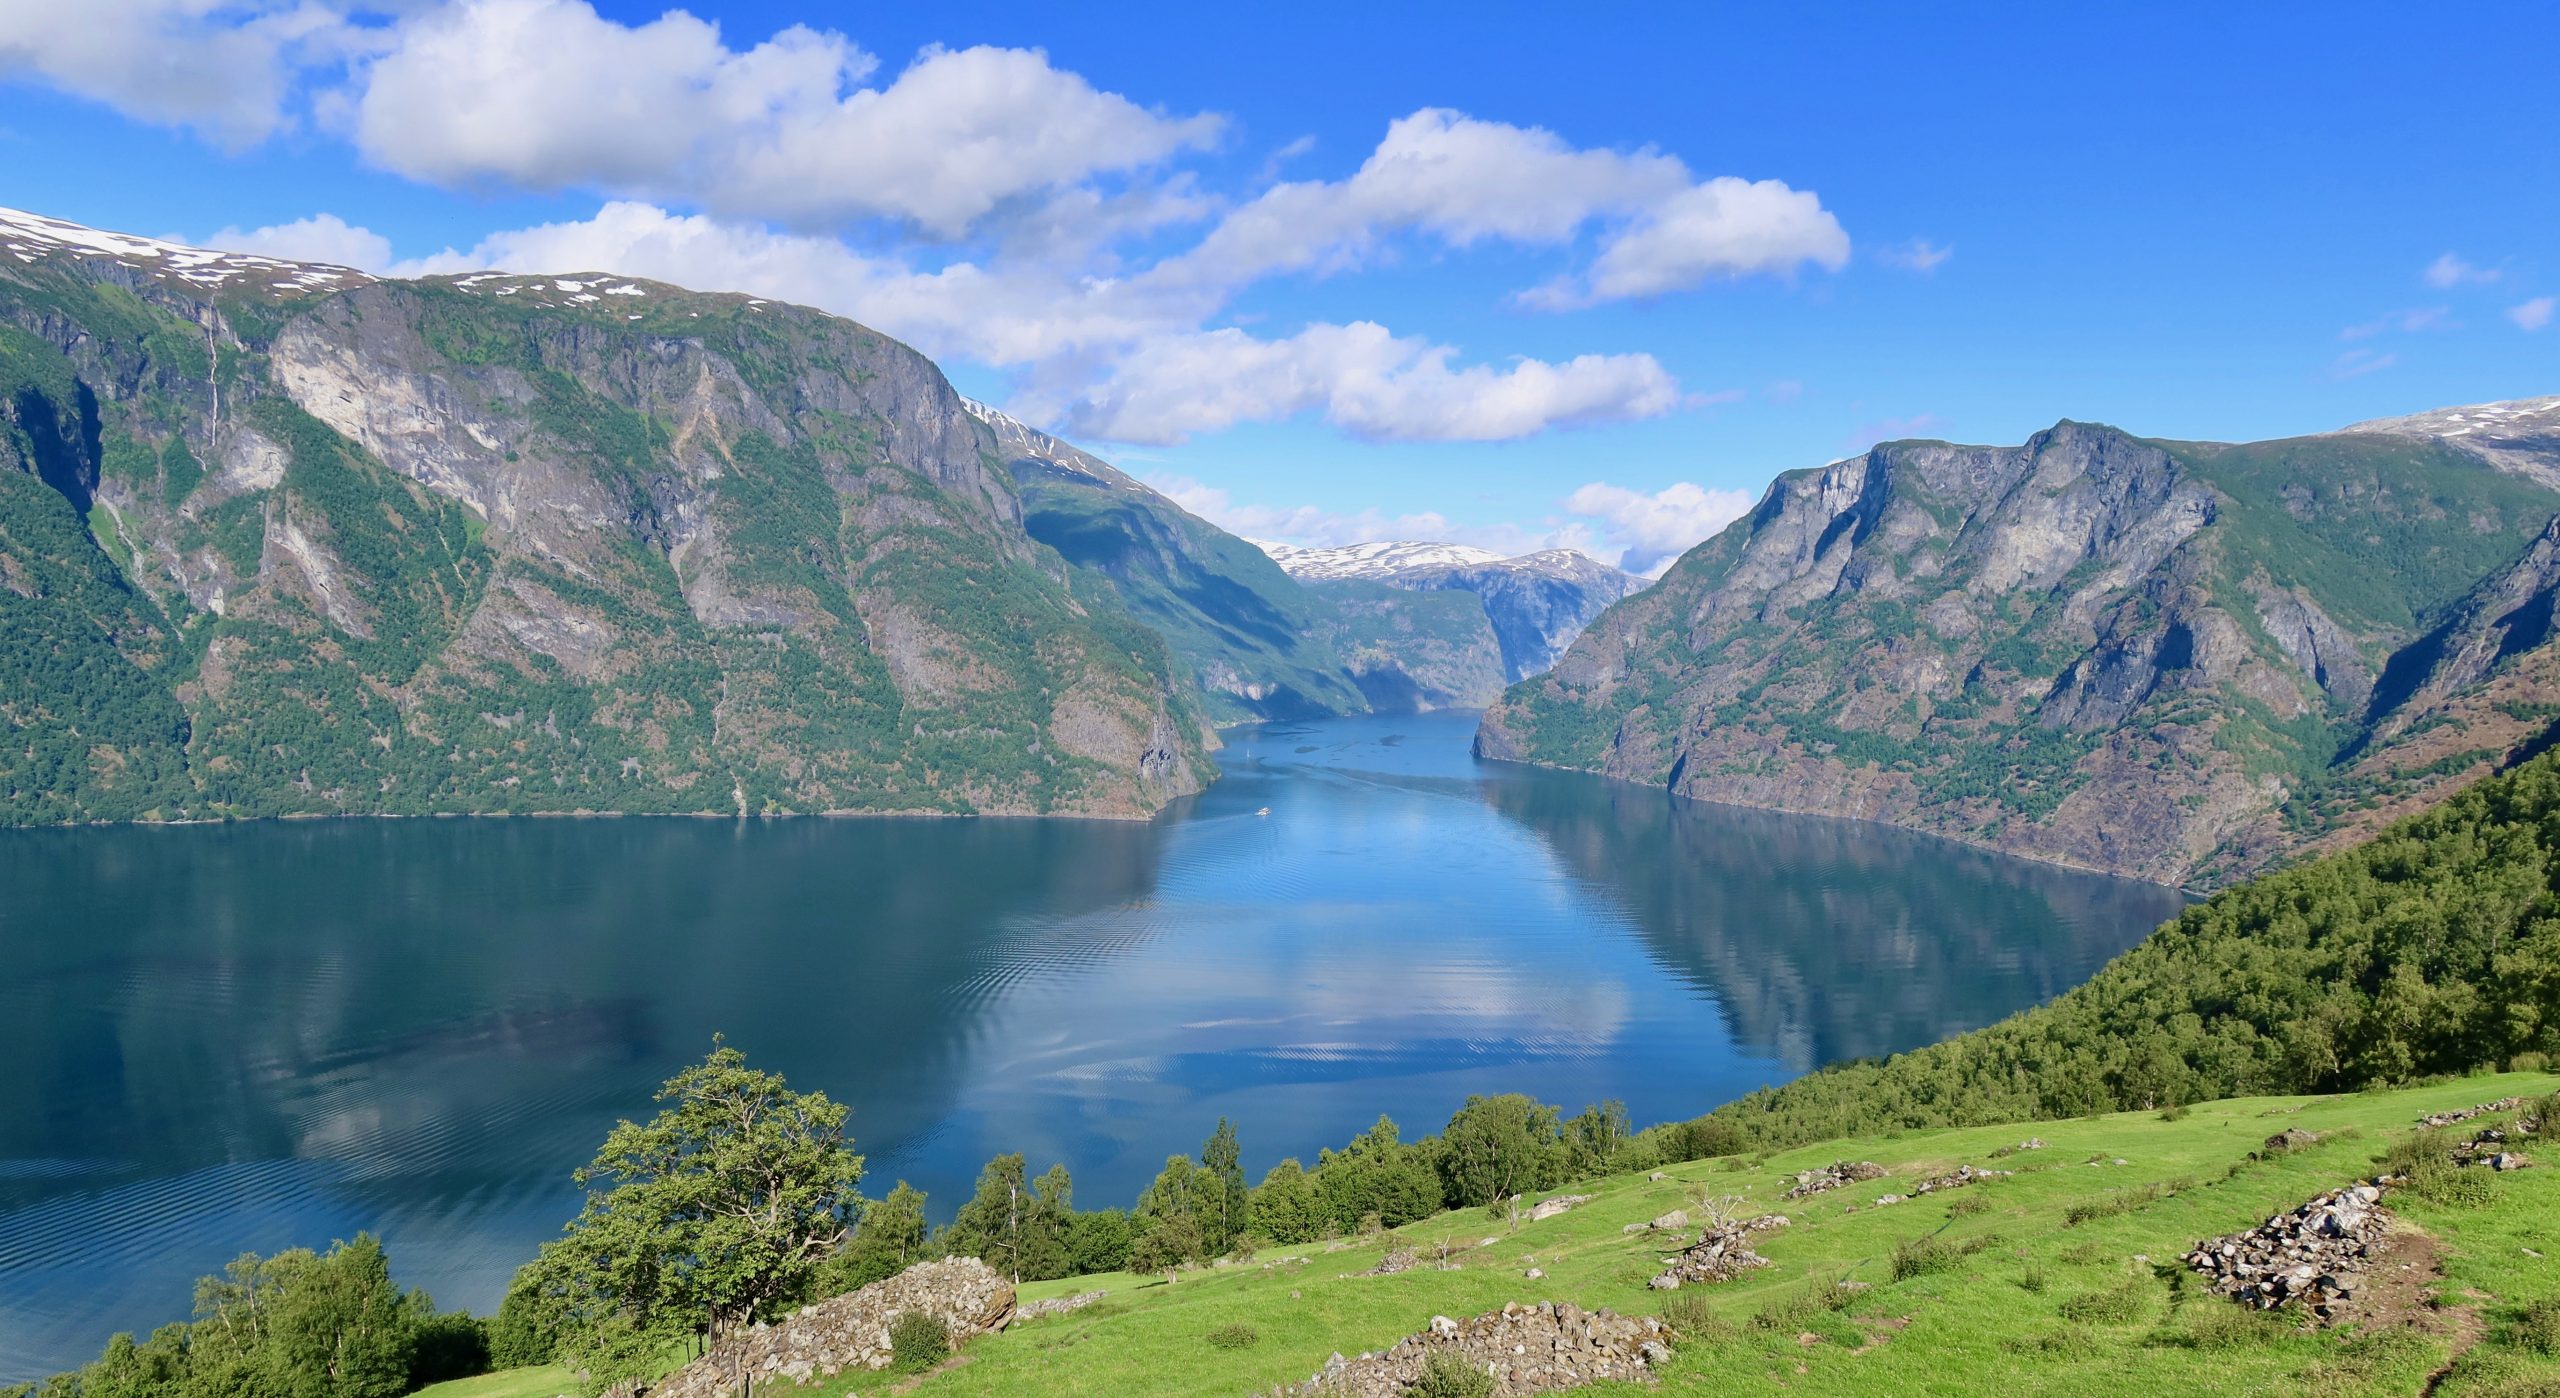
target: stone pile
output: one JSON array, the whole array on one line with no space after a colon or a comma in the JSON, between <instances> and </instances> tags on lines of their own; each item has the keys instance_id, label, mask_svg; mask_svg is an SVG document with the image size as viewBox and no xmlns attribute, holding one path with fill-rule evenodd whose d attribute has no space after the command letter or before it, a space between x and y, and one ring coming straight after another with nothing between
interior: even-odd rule
<instances>
[{"instance_id":1,"label":"stone pile","mask_svg":"<svg viewBox=\"0 0 2560 1398\"><path fill-rule=\"evenodd\" d=\"M1685 1209L1673 1209L1647 1222L1627 1224L1622 1228L1622 1232L1630 1234L1651 1231L1678 1231L1686 1229L1690 1225L1691 1217Z\"/></svg>"},{"instance_id":2,"label":"stone pile","mask_svg":"<svg viewBox=\"0 0 2560 1398\"><path fill-rule=\"evenodd\" d=\"M2524 1105L2524 1098L2512 1096L2500 1100L2457 1110L2427 1115L2421 1118L2419 1124L2428 1128L2439 1128L2454 1125L2484 1115L2513 1110Z\"/></svg>"},{"instance_id":3,"label":"stone pile","mask_svg":"<svg viewBox=\"0 0 2560 1398\"><path fill-rule=\"evenodd\" d=\"M1956 1169L1948 1173L1924 1179L1915 1186L1912 1193L1918 1195L1959 1187L1983 1180L2013 1176L2013 1171L1985 1169L1962 1163Z\"/></svg>"},{"instance_id":4,"label":"stone pile","mask_svg":"<svg viewBox=\"0 0 2560 1398\"><path fill-rule=\"evenodd\" d=\"M2185 1256L2189 1266L2206 1277L2212 1289L2261 1311L2293 1306L2325 1321L2335 1318L2336 1305L2353 1299L2364 1270L2390 1230L2391 1216L2379 1203L2385 1188L2378 1180L2323 1194L2249 1231L2203 1242Z\"/></svg>"},{"instance_id":5,"label":"stone pile","mask_svg":"<svg viewBox=\"0 0 2560 1398\"><path fill-rule=\"evenodd\" d=\"M883 1369L891 1362L890 1325L899 1315L918 1310L942 1320L955 1348L974 1336L1003 1328L1015 1314L1015 1289L1005 1277L977 1258L958 1258L919 1263L897 1275L804 1309L778 1322L754 1326L646 1389L647 1398L720 1398L741 1393L748 1384L761 1391L779 1377L803 1384L854 1369Z\"/></svg>"},{"instance_id":6,"label":"stone pile","mask_svg":"<svg viewBox=\"0 0 2560 1398\"><path fill-rule=\"evenodd\" d=\"M1798 1173L1795 1177L1795 1184L1781 1196L1790 1199L1805 1197L1861 1182L1882 1178L1888 1173L1884 1168L1872 1162L1839 1161L1827 1166Z\"/></svg>"},{"instance_id":7,"label":"stone pile","mask_svg":"<svg viewBox=\"0 0 2560 1398\"><path fill-rule=\"evenodd\" d=\"M1392 1275L1411 1270L1419 1264L1418 1254L1409 1248L1389 1251L1377 1266L1369 1270L1365 1275Z\"/></svg>"},{"instance_id":8,"label":"stone pile","mask_svg":"<svg viewBox=\"0 0 2560 1398\"><path fill-rule=\"evenodd\" d=\"M1528 1215L1529 1221L1536 1222L1560 1215L1581 1204L1588 1202L1594 1196L1586 1195L1565 1195L1543 1200L1531 1208Z\"/></svg>"},{"instance_id":9,"label":"stone pile","mask_svg":"<svg viewBox=\"0 0 2560 1398\"><path fill-rule=\"evenodd\" d=\"M1109 1293L1099 1290L1062 1297L1053 1298L1021 1305L1015 1311L1012 1322L1017 1324L1026 1321L1075 1312L1105 1299Z\"/></svg>"},{"instance_id":10,"label":"stone pile","mask_svg":"<svg viewBox=\"0 0 2560 1398\"><path fill-rule=\"evenodd\" d=\"M1422 1375L1432 1355L1446 1352L1493 1376L1498 1398L1557 1391L1609 1380L1650 1382L1652 1369L1669 1360L1668 1333L1655 1318L1622 1316L1607 1310L1587 1311L1568 1303L1514 1304L1464 1321L1436 1315L1426 1328L1381 1353L1365 1353L1352 1360L1334 1354L1323 1370L1298 1385L1271 1389L1272 1398L1400 1398Z\"/></svg>"},{"instance_id":11,"label":"stone pile","mask_svg":"<svg viewBox=\"0 0 2560 1398\"><path fill-rule=\"evenodd\" d=\"M2531 1163L2529 1157L2520 1152L2509 1149L2511 1134L2507 1128L2492 1126L2480 1130L2469 1140L2456 1145L2450 1154L2456 1165L2484 1165L2496 1171L2507 1171L2524 1168ZM2527 1123L2520 1123L2513 1135L2532 1135Z\"/></svg>"},{"instance_id":12,"label":"stone pile","mask_svg":"<svg viewBox=\"0 0 2560 1398\"><path fill-rule=\"evenodd\" d=\"M1786 1216L1770 1214L1743 1221L1708 1224L1697 1242L1666 1263L1666 1269L1648 1282L1651 1290L1675 1290L1685 1284L1715 1284L1729 1281L1747 1271L1769 1265L1769 1261L1751 1248L1751 1234L1789 1226Z\"/></svg>"}]
</instances>

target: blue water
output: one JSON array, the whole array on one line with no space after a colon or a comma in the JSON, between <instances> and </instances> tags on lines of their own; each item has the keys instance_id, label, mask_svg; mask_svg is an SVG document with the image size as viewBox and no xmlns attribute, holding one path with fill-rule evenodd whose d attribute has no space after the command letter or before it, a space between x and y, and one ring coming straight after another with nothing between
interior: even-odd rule
<instances>
[{"instance_id":1,"label":"blue water","mask_svg":"<svg viewBox=\"0 0 2560 1398\"><path fill-rule=\"evenodd\" d=\"M448 1304L493 1307L511 1271L576 1210L569 1176L618 1117L645 1115L653 1086L724 1033L756 1062L848 1103L872 1193L908 1178L948 1212L992 1153L1068 1163L1080 1204L1129 1203L1169 1153L1195 1150L1222 1114L1238 1121L1250 1171L1345 1140L1384 1112L1421 1135L1474 1092L1523 1090L1567 1108L1618 1097L1639 1122L1685 1116L1835 1058L1892 1052L1979 1025L2073 986L2181 905L2174 892L2002 858L1874 826L1677 803L1660 792L1472 760L1465 715L1274 725L1230 734L1222 782L1153 823L883 820L363 821L0 833L0 1383L90 1358L109 1333L186 1317L192 1280L234 1257L376 1231L403 1279Z\"/></svg>"}]
</instances>

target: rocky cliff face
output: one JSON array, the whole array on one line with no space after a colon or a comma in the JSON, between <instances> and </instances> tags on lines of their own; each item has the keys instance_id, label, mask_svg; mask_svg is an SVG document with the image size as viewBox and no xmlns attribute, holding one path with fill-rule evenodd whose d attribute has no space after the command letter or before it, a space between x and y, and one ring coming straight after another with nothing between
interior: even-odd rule
<instances>
[{"instance_id":1,"label":"rocky cliff face","mask_svg":"<svg viewBox=\"0 0 2560 1398\"><path fill-rule=\"evenodd\" d=\"M1607 612L1549 675L1514 688L1487 717L1478 742L1486 755L1577 766L1729 803L1881 819L2038 857L2167 882L2220 880L2259 867L2330 832L2366 828L2379 810L2507 762L2551 721L2543 659L2557 492L2535 471L2421 432L2357 433L2240 446L2143 441L2104 427L2065 423L2013 449L1902 442L1779 480L1751 515L1687 556L1656 587Z\"/></svg>"},{"instance_id":2,"label":"rocky cliff face","mask_svg":"<svg viewBox=\"0 0 2560 1398\"><path fill-rule=\"evenodd\" d=\"M168 246L14 215L0 219L0 471L0 602L14 639L0 764L0 812L17 821L339 812L524 811L914 811L1145 814L1206 779L1196 706L1170 676L1162 644L1109 599L1077 595L1058 559L1034 543L992 437L926 359L858 325L801 308L611 277L478 276L410 282Z\"/></svg>"}]
</instances>

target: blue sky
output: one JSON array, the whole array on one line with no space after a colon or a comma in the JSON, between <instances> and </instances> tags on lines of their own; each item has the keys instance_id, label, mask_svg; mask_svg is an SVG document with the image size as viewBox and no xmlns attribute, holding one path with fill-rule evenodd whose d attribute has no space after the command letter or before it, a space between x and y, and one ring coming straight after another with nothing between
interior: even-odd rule
<instances>
[{"instance_id":1,"label":"blue sky","mask_svg":"<svg viewBox=\"0 0 2560 1398\"><path fill-rule=\"evenodd\" d=\"M1570 542L1642 567L1704 535L1782 469L1818 464L1887 434L2009 443L2066 415L2176 437L2268 437L2446 404L2560 392L2560 96L2544 78L2560 8L2484 5L2433 16L2389 6L2090 7L1174 6L700 4L672 19L662 5L553 0L0 1L0 202L86 223L399 269L613 270L785 296L855 315L932 352L962 387L1097 448L1234 528L1306 542L1433 535L1509 547Z\"/></svg>"}]
</instances>

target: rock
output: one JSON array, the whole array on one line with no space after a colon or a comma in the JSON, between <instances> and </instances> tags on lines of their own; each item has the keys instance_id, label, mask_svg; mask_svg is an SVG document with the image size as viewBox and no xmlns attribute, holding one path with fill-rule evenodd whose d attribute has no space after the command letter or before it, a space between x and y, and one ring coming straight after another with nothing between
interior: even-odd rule
<instances>
[{"instance_id":1,"label":"rock","mask_svg":"<svg viewBox=\"0 0 2560 1398\"><path fill-rule=\"evenodd\" d=\"M1012 1323L1017 1324L1027 1321L1077 1311L1105 1299L1109 1293L1098 1290L1021 1305L1017 1308Z\"/></svg>"},{"instance_id":2,"label":"rock","mask_svg":"<svg viewBox=\"0 0 2560 1398\"><path fill-rule=\"evenodd\" d=\"M1665 1270L1650 1280L1650 1289L1668 1291L1689 1284L1715 1284L1729 1281L1745 1272L1770 1264L1749 1245L1753 1233L1789 1226L1783 1215L1764 1215L1747 1221L1708 1224L1697 1242L1666 1263Z\"/></svg>"},{"instance_id":3,"label":"rock","mask_svg":"<svg viewBox=\"0 0 2560 1398\"><path fill-rule=\"evenodd\" d=\"M2420 1118L2419 1125L2428 1128L2440 1128L2457 1124L2485 1115L2514 1110L2524 1104L2524 1098L2512 1096L2498 1100L2452 1111L2427 1115Z\"/></svg>"},{"instance_id":4,"label":"rock","mask_svg":"<svg viewBox=\"0 0 2560 1398\"><path fill-rule=\"evenodd\" d=\"M2353 1298L2360 1275L2391 1228L2391 1215L2378 1204L2384 1190L2377 1182L2356 1185L2317 1197L2248 1231L2199 1243L2184 1259L2214 1290L2257 1309L2297 1308L2324 1322L2335 1319L2333 1307Z\"/></svg>"},{"instance_id":5,"label":"rock","mask_svg":"<svg viewBox=\"0 0 2560 1398\"><path fill-rule=\"evenodd\" d=\"M1542 1269L1535 1267L1530 1267L1524 1274L1524 1279L1535 1280L1543 1280L1546 1275Z\"/></svg>"},{"instance_id":6,"label":"rock","mask_svg":"<svg viewBox=\"0 0 2560 1398\"><path fill-rule=\"evenodd\" d=\"M1827 1166L1798 1173L1795 1177L1795 1183L1782 1197L1790 1199L1805 1197L1855 1183L1882 1178L1888 1173L1882 1167L1871 1162L1840 1161Z\"/></svg>"},{"instance_id":7,"label":"rock","mask_svg":"<svg viewBox=\"0 0 2560 1398\"><path fill-rule=\"evenodd\" d=\"M1691 1219L1686 1210L1676 1209L1653 1218L1648 1224L1639 1227L1660 1231L1675 1231L1684 1229L1690 1225Z\"/></svg>"},{"instance_id":8,"label":"rock","mask_svg":"<svg viewBox=\"0 0 2560 1398\"><path fill-rule=\"evenodd\" d=\"M1426 1328L1381 1352L1346 1361L1337 1353L1319 1374L1296 1386L1267 1390L1280 1398L1402 1398L1435 1353L1449 1353L1495 1377L1496 1393L1511 1395L1539 1393L1609 1381L1644 1382L1651 1369L1669 1360L1668 1331L1653 1317L1620 1316L1608 1310L1586 1311L1567 1303L1513 1304L1463 1321L1434 1315Z\"/></svg>"},{"instance_id":9,"label":"rock","mask_svg":"<svg viewBox=\"0 0 2560 1398\"><path fill-rule=\"evenodd\" d=\"M1540 1202L1531 1208L1528 1217L1531 1222L1541 1221L1560 1215L1581 1204L1589 1201L1590 1195L1571 1195L1551 1198Z\"/></svg>"},{"instance_id":10,"label":"rock","mask_svg":"<svg viewBox=\"0 0 2560 1398\"><path fill-rule=\"evenodd\" d=\"M1651 1182L1662 1182L1671 1178L1666 1172L1657 1170L1649 1174L1647 1178Z\"/></svg>"},{"instance_id":11,"label":"rock","mask_svg":"<svg viewBox=\"0 0 2560 1398\"><path fill-rule=\"evenodd\" d=\"M832 1378L851 1369L885 1369L892 1359L888 1338L891 1322L902 1313L919 1310L939 1318L950 1331L955 1349L972 1337L1006 1327L1016 1316L1015 1291L1005 1277L975 1257L925 1262L853 1292L805 1308L779 1323L754 1326L646 1389L647 1398L717 1398L737 1392L741 1375Z\"/></svg>"},{"instance_id":12,"label":"rock","mask_svg":"<svg viewBox=\"0 0 2560 1398\"><path fill-rule=\"evenodd\" d=\"M1365 1274L1378 1276L1398 1274L1412 1269L1419 1263L1418 1255L1410 1249L1397 1249L1388 1252L1378 1265Z\"/></svg>"},{"instance_id":13,"label":"rock","mask_svg":"<svg viewBox=\"0 0 2560 1398\"><path fill-rule=\"evenodd\" d=\"M1988 1179L2009 1177L2015 1173L2011 1171L1985 1169L1962 1163L1954 1171L1925 1179L1917 1184L1912 1192L1915 1196L1959 1187Z\"/></svg>"}]
</instances>

